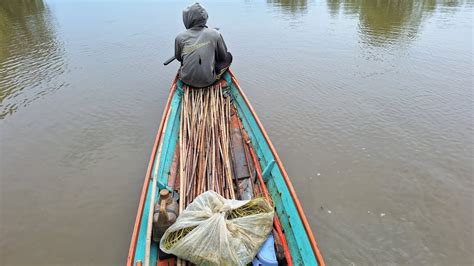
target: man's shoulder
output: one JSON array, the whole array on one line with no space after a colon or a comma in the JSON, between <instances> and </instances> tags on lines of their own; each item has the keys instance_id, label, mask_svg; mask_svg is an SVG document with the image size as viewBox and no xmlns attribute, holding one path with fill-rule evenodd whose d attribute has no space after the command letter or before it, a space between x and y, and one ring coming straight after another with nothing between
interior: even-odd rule
<instances>
[{"instance_id":1,"label":"man's shoulder","mask_svg":"<svg viewBox=\"0 0 474 266\"><path fill-rule=\"evenodd\" d=\"M216 29L206 28L202 30L204 31L204 32L210 36L217 37L221 36L220 35L220 34Z\"/></svg>"},{"instance_id":2,"label":"man's shoulder","mask_svg":"<svg viewBox=\"0 0 474 266\"><path fill-rule=\"evenodd\" d=\"M187 30L179 33L176 37L176 41L180 41L185 40L190 37L203 34L205 36L210 39L216 39L220 37L220 33L217 30L213 29L205 28L200 31L199 32Z\"/></svg>"},{"instance_id":3,"label":"man's shoulder","mask_svg":"<svg viewBox=\"0 0 474 266\"><path fill-rule=\"evenodd\" d=\"M177 35L175 39L177 40L181 40L187 35L188 35L187 31L182 31L184 32L181 32Z\"/></svg>"}]
</instances>

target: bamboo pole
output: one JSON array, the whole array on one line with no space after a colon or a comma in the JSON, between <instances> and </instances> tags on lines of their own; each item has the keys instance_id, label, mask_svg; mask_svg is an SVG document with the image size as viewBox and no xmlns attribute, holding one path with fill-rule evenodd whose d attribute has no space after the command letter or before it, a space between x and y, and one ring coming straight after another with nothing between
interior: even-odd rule
<instances>
[{"instance_id":1,"label":"bamboo pole","mask_svg":"<svg viewBox=\"0 0 474 266\"><path fill-rule=\"evenodd\" d=\"M184 199L183 195L185 183L184 182L185 177L184 176L184 167L186 159L185 156L184 152L186 143L185 144L184 137L184 130L185 124L184 119L186 95L187 91L184 91L181 105L180 126L179 136L180 144L180 170L179 168L180 176L180 189L179 193L180 197L179 204L179 210L180 214L183 211L184 207Z\"/></svg>"},{"instance_id":2,"label":"bamboo pole","mask_svg":"<svg viewBox=\"0 0 474 266\"><path fill-rule=\"evenodd\" d=\"M180 120L180 128L179 135L180 151L179 149L180 155L180 163L179 167L180 179L180 189L179 194L180 198L179 203L179 213L181 214L184 208L185 199L184 194L184 189L185 185L184 180L185 179L184 172L185 161L186 161L184 150L186 149L185 145L187 144L184 139L185 129L185 118L186 100L188 92L185 85L183 88L183 93L181 105ZM177 263L178 266L183 266L184 262L182 259L178 258Z\"/></svg>"},{"instance_id":3,"label":"bamboo pole","mask_svg":"<svg viewBox=\"0 0 474 266\"><path fill-rule=\"evenodd\" d=\"M183 209L199 195L205 191L209 190L213 190L227 198L235 199L235 194L233 178L235 174L233 168L233 156L231 146L230 124L231 119L230 97L225 97L220 84L203 89L192 89L186 86L183 95L181 115L180 142L180 159L179 163L180 171L180 191L181 197L180 204L180 208Z\"/></svg>"}]
</instances>

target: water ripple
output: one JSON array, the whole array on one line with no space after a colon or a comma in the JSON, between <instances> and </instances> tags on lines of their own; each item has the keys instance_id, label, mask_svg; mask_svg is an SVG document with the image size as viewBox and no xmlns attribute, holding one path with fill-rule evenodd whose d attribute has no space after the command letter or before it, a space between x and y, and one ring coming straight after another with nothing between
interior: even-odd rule
<instances>
[{"instance_id":1,"label":"water ripple","mask_svg":"<svg viewBox=\"0 0 474 266\"><path fill-rule=\"evenodd\" d=\"M66 70L65 51L63 44L57 38L51 14L42 1L33 1L13 4L6 0L0 10L0 17L7 23L0 39L0 47L2 51L0 55L0 119L1 119L36 100L67 85L60 77Z\"/></svg>"}]
</instances>

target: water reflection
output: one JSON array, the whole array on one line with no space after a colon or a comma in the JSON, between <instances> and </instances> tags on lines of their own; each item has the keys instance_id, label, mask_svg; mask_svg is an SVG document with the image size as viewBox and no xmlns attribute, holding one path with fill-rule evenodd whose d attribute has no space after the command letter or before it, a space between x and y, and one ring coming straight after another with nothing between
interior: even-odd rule
<instances>
[{"instance_id":1,"label":"water reflection","mask_svg":"<svg viewBox=\"0 0 474 266\"><path fill-rule=\"evenodd\" d=\"M24 106L50 92L60 88L64 85L57 76L64 72L64 48L58 41L53 27L51 15L47 6L42 0L1 0L0 6L0 119L16 111L20 106Z\"/></svg>"},{"instance_id":2,"label":"water reflection","mask_svg":"<svg viewBox=\"0 0 474 266\"><path fill-rule=\"evenodd\" d=\"M416 38L424 20L431 15L440 7L444 13L454 11L453 7L458 7L466 1L450 0L387 0L383 1L371 0L327 0L327 5L329 12L332 16L336 16L341 12L346 15L358 15L360 23L359 26L361 37L364 43L374 46L382 46L394 43L406 42Z\"/></svg>"},{"instance_id":3,"label":"water reflection","mask_svg":"<svg viewBox=\"0 0 474 266\"><path fill-rule=\"evenodd\" d=\"M296 15L304 13L306 13L308 6L308 1L306 0L267 0L267 3L276 7L280 9L282 13L292 15Z\"/></svg>"}]
</instances>

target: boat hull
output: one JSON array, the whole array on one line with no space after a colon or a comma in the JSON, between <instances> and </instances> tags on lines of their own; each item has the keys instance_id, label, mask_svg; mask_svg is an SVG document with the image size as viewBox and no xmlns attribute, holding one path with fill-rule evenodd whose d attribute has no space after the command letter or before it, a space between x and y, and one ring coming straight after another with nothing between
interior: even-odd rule
<instances>
[{"instance_id":1,"label":"boat hull","mask_svg":"<svg viewBox=\"0 0 474 266\"><path fill-rule=\"evenodd\" d=\"M233 103L251 142L253 149L257 155L269 193L275 206L276 213L281 223L292 258L294 265L324 265L323 259L316 243L315 239L292 184L276 151L256 114L245 95L233 73L229 71L224 77L229 87ZM134 265L145 258L146 234L148 215L148 210L150 206L152 178L157 177L158 184L164 186L167 182L176 147L178 142L179 128L179 118L182 95L182 84L179 80L175 79L172 85L163 116L155 141L141 195L127 261L128 266ZM156 242L151 244L150 265L156 265L158 249ZM162 140L161 156L157 156L157 147Z\"/></svg>"}]
</instances>

